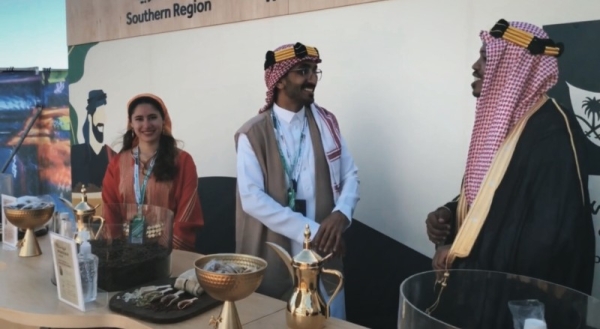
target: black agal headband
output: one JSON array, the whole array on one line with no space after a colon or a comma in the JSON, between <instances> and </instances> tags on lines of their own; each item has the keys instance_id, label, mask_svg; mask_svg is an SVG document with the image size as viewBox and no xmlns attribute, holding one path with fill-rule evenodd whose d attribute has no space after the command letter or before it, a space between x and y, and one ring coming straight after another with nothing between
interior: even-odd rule
<instances>
[{"instance_id":1,"label":"black agal headband","mask_svg":"<svg viewBox=\"0 0 600 329\"><path fill-rule=\"evenodd\" d=\"M561 56L564 51L564 46L561 42L557 43L550 39L542 39L537 37L530 33L517 28L510 26L509 22L501 18L490 31L490 35L496 38L501 38L512 43L529 50L532 55L542 55L558 57Z\"/></svg>"},{"instance_id":2,"label":"black agal headband","mask_svg":"<svg viewBox=\"0 0 600 329\"><path fill-rule=\"evenodd\" d=\"M291 48L287 48L276 51L268 51L266 54L266 59L264 65L265 70L269 68L277 63L294 58L298 58L301 59L308 56L319 58L319 54L318 49L314 47L306 46L298 42Z\"/></svg>"}]
</instances>

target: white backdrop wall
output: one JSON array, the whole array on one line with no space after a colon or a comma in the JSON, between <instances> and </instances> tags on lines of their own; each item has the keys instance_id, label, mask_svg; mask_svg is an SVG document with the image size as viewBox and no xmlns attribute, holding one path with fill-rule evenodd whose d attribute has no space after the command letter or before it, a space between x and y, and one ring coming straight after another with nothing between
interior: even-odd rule
<instances>
[{"instance_id":1,"label":"white backdrop wall","mask_svg":"<svg viewBox=\"0 0 600 329\"><path fill-rule=\"evenodd\" d=\"M84 118L88 90L101 89L107 93L105 140L108 145L116 142L126 126L126 102L135 94L147 92L158 94L166 103L172 116L174 136L185 143L184 148L193 155L200 176L236 176L233 132L263 105L265 94L263 66L265 52L282 44L300 42L317 47L321 51L323 76L316 89L316 102L337 114L343 133L358 165L361 182L361 200L354 217L379 231L428 256L432 256L433 249L425 234L424 218L428 212L457 195L465 162L475 103L470 90L472 64L477 58L480 45L478 34L481 29L489 29L498 19L523 20L539 25L598 19L600 2L593 0L564 1L560 0L499 1L479 0L389 0L375 3L274 18L105 42L93 46L86 57L84 78L70 86L70 99L80 118Z\"/></svg>"}]
</instances>

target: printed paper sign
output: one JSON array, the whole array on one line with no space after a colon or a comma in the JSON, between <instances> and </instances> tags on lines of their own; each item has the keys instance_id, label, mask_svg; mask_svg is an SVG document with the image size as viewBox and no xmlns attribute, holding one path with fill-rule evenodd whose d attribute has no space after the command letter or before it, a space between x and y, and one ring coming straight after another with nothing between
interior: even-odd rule
<instances>
[{"instance_id":1,"label":"printed paper sign","mask_svg":"<svg viewBox=\"0 0 600 329\"><path fill-rule=\"evenodd\" d=\"M82 311L85 311L85 305L84 301L81 281L81 277L77 255L76 241L51 232L50 233L53 259L59 300Z\"/></svg>"}]
</instances>

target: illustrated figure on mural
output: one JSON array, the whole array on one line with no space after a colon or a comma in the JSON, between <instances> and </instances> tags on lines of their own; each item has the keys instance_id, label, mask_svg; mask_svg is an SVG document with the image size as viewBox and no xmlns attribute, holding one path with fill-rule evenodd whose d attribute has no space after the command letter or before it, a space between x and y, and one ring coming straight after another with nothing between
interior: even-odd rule
<instances>
[{"instance_id":1,"label":"illustrated figure on mural","mask_svg":"<svg viewBox=\"0 0 600 329\"><path fill-rule=\"evenodd\" d=\"M559 81L550 94L558 100L566 104L570 104L587 139L586 152L590 176L588 185L595 229L597 233L596 238L596 265L593 293L594 297L600 297L600 235L600 78L600 57L596 54L600 53L600 20L596 21L577 22L544 26L544 29L553 37L564 41L566 50L559 60L560 75Z\"/></svg>"},{"instance_id":2,"label":"illustrated figure on mural","mask_svg":"<svg viewBox=\"0 0 600 329\"><path fill-rule=\"evenodd\" d=\"M98 85L102 86L103 82L95 81L90 85L83 83L84 76L89 76L89 68L86 69L86 58L91 48L99 43L90 43L69 47L69 74L68 78L70 89L69 103L70 107L70 116L72 124L71 143L71 152L72 176L71 185L74 199L78 200L82 185L86 186L88 197L99 200L102 186L102 181L107 167L110 160L115 153L111 147L106 144L106 135L105 128L107 107L109 103L108 94L104 89L98 88Z\"/></svg>"},{"instance_id":3,"label":"illustrated figure on mural","mask_svg":"<svg viewBox=\"0 0 600 329\"><path fill-rule=\"evenodd\" d=\"M99 192L101 189L102 182L106 168L111 158L116 153L104 142L105 106L107 103L107 94L102 90L91 90L88 94L85 119L81 129L84 137L84 143L72 146L72 187L75 192L81 190L81 185L86 184L86 189L90 192Z\"/></svg>"}]
</instances>

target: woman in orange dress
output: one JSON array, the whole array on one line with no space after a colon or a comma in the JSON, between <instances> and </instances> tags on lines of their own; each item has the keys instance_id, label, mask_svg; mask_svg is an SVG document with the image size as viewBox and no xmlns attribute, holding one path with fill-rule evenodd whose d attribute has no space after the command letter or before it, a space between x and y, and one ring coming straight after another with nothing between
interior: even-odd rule
<instances>
[{"instance_id":1,"label":"woman in orange dress","mask_svg":"<svg viewBox=\"0 0 600 329\"><path fill-rule=\"evenodd\" d=\"M173 225L173 248L183 250L194 251L196 232L204 223L197 187L198 178L195 164L190 154L178 148L177 143L171 133L171 121L165 103L158 97L151 94L140 94L131 99L128 104L128 128L123 137L123 146L120 152L112 158L108 166L103 180L102 197L104 209L110 209L110 205L128 204L151 205L169 209L174 212ZM124 220L111 215L111 211L103 211L108 227L118 226ZM133 231L134 225L133 220L129 226Z\"/></svg>"}]
</instances>

